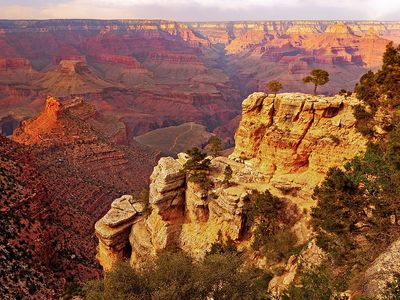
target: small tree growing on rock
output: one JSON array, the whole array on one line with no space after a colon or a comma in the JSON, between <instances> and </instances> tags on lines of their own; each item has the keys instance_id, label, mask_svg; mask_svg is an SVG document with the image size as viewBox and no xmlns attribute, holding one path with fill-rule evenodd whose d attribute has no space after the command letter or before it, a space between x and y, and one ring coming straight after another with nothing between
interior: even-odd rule
<instances>
[{"instance_id":1,"label":"small tree growing on rock","mask_svg":"<svg viewBox=\"0 0 400 300\"><path fill-rule=\"evenodd\" d=\"M207 190L211 188L212 184L211 180L207 177L207 173L209 169L211 161L207 157L206 153L204 153L196 147L194 147L186 152L190 157L184 165L184 169L188 174L188 180L195 183L199 184L201 188Z\"/></svg>"},{"instance_id":2,"label":"small tree growing on rock","mask_svg":"<svg viewBox=\"0 0 400 300\"><path fill-rule=\"evenodd\" d=\"M211 153L214 156L219 156L222 149L222 143L219 137L215 136L213 136L209 139L208 143L207 148Z\"/></svg>"},{"instance_id":3,"label":"small tree growing on rock","mask_svg":"<svg viewBox=\"0 0 400 300\"><path fill-rule=\"evenodd\" d=\"M233 171L230 165L228 165L225 167L224 174L223 184L229 184L231 179L232 179Z\"/></svg>"},{"instance_id":4,"label":"small tree growing on rock","mask_svg":"<svg viewBox=\"0 0 400 300\"><path fill-rule=\"evenodd\" d=\"M202 152L201 150L196 147L193 147L193 148L189 150L186 152L189 156L189 158L185 164L184 165L184 169L187 171L205 171L209 169L210 161L210 159L206 159L207 154Z\"/></svg>"},{"instance_id":5,"label":"small tree growing on rock","mask_svg":"<svg viewBox=\"0 0 400 300\"><path fill-rule=\"evenodd\" d=\"M304 83L313 83L314 85L314 89L313 94L316 95L317 89L318 86L325 85L328 81L329 83L329 74L327 71L320 69L313 69L310 74L312 74L311 75L304 77L303 80Z\"/></svg>"},{"instance_id":6,"label":"small tree growing on rock","mask_svg":"<svg viewBox=\"0 0 400 300\"><path fill-rule=\"evenodd\" d=\"M267 83L267 88L269 92L274 93L274 97L276 97L277 92L283 88L283 87L282 83L276 80L273 80Z\"/></svg>"}]
</instances>

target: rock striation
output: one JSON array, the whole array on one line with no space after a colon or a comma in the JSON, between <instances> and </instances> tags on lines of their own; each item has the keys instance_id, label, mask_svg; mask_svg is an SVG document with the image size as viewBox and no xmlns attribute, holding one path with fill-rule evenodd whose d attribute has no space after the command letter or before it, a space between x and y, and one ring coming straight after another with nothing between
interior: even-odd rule
<instances>
[{"instance_id":1,"label":"rock striation","mask_svg":"<svg viewBox=\"0 0 400 300\"><path fill-rule=\"evenodd\" d=\"M310 92L310 88L300 80L314 68L326 69L331 75L331 81L320 89L320 93L333 94L342 89L352 90L362 74L380 65L382 55L389 40L400 42L400 22L338 21L285 21L180 23L172 21L152 20L32 20L21 21L2 20L0 24L0 42L2 49L0 60L0 120L13 112L19 121L34 116L42 107L48 95L68 98L72 95L84 96L101 112L118 118L124 122L130 139L155 129L193 121L232 139L235 129L231 125L240 113L240 101L244 95L257 91L264 90L266 82L277 79L283 83L285 91Z\"/></svg>"},{"instance_id":2,"label":"rock striation","mask_svg":"<svg viewBox=\"0 0 400 300\"><path fill-rule=\"evenodd\" d=\"M180 248L196 258L202 258L214 243L232 240L237 241L241 236L244 223L243 206L249 187L244 184L233 187L227 187L222 184L224 167L230 164L236 174L240 174L241 164L222 157L212 159L211 173L214 181L214 189L209 191L203 189L196 184L187 180L183 168L186 158L184 154L180 154L178 159L164 157L160 159L150 178L149 207L147 211L133 216L127 210L117 215L114 207L101 219L96 223L96 234L99 238L98 259L106 271L117 261L113 258L129 258L133 267L138 267L144 261L157 255L157 252L171 246ZM122 248L126 247L129 242L131 253L123 253ZM129 239L126 237L129 231Z\"/></svg>"},{"instance_id":3,"label":"rock striation","mask_svg":"<svg viewBox=\"0 0 400 300\"><path fill-rule=\"evenodd\" d=\"M156 256L157 252L170 246L178 247L196 259L201 259L215 243L234 241L236 246L250 255L251 261L261 266L266 262L250 250L249 236L244 236L245 214L243 210L248 195L254 189L260 191L270 190L273 194L285 197L291 204L299 216L292 229L301 244L310 242L312 235L308 216L298 213L304 209L316 204L311 198L311 191L324 177L329 167L341 167L345 158L351 158L364 149L366 141L355 129L355 119L351 109L359 103L355 98L314 96L296 93L292 94L279 94L275 97L262 93L254 93L244 100L242 104L243 115L235 137L236 145L234 151L229 157L210 157L211 163L207 176L212 181L212 188L205 190L200 185L188 180L188 175L184 170L184 165L188 158L186 154L179 154L177 160L167 156L160 159L150 178L149 207L144 213L133 216L128 211L118 215L113 207L96 225L96 233L99 238L99 253L100 263L108 271L119 257L130 259L132 267L140 267L142 262ZM293 280L297 267L293 263L281 277L275 279L272 289L286 286ZM228 165L232 170L232 184L227 185L223 183L224 171ZM287 193L287 189L296 189L296 194L291 195ZM124 249L131 249L128 253L121 251ZM317 250L309 250L310 256ZM110 222L110 216L117 218Z\"/></svg>"},{"instance_id":4,"label":"rock striation","mask_svg":"<svg viewBox=\"0 0 400 300\"><path fill-rule=\"evenodd\" d=\"M11 138L15 141L1 137L0 142L0 157L10 157L12 161L23 166L28 161L27 173L34 169L35 179L29 178L18 187L22 192L21 198L26 202L32 202L33 208L29 213L35 219L40 217L40 224L34 225L42 235L37 239L33 233L29 232L35 242L37 256L52 276L58 278L59 284L55 298L69 283L78 283L96 277L100 271L99 266L94 260L97 242L94 236L94 225L107 211L113 200L121 195L138 193L147 185L157 154L148 149L136 144L126 145L126 127L115 118L104 116L95 110L94 106L79 98L63 101L49 96L43 111L35 117L24 121ZM0 164L0 177L11 178L14 174ZM112 206L118 211L126 208L127 201L121 201ZM35 191L29 191L28 187L40 186L35 196ZM111 215L110 220L120 219L121 214ZM139 204L132 207L139 213L141 209ZM25 174L24 168L18 168L21 173ZM123 219L117 222L126 222L131 220ZM118 226L111 221L110 225Z\"/></svg>"},{"instance_id":5,"label":"rock striation","mask_svg":"<svg viewBox=\"0 0 400 300\"><path fill-rule=\"evenodd\" d=\"M106 271L110 270L114 264L125 256L129 248L127 243L132 225L139 220L144 210L144 204L139 202L130 195L125 195L111 202L111 208L103 218L96 222L95 227L96 234L100 242L98 249L98 259Z\"/></svg>"},{"instance_id":6,"label":"rock striation","mask_svg":"<svg viewBox=\"0 0 400 300\"><path fill-rule=\"evenodd\" d=\"M264 93L254 93L242 102L243 115L240 124L235 136L236 147L230 158L240 160L269 176L271 184L276 186L289 185L298 185L302 187L313 188L323 179L327 171L331 167L343 165L345 159L350 159L365 148L367 140L355 129L355 119L353 115L353 107L359 104L358 100L353 97L336 96L332 97L318 96L296 93L289 93L279 94L275 97Z\"/></svg>"}]
</instances>

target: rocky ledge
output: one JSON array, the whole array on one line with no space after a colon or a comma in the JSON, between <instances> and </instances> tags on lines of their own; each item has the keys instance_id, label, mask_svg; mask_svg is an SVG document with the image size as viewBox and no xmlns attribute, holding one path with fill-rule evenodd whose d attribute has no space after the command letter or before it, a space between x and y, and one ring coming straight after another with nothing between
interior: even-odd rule
<instances>
[{"instance_id":1,"label":"rocky ledge","mask_svg":"<svg viewBox=\"0 0 400 300\"><path fill-rule=\"evenodd\" d=\"M128 239L132 225L137 222L142 218L142 214L145 208L144 204L139 202L130 195L125 195L111 202L111 208L104 217L99 220L95 225L96 236L99 238L99 244L98 259L105 270L109 270L117 260L124 257L128 248Z\"/></svg>"},{"instance_id":2,"label":"rocky ledge","mask_svg":"<svg viewBox=\"0 0 400 300\"><path fill-rule=\"evenodd\" d=\"M344 160L352 158L356 154L365 149L366 139L356 131L355 125L356 121L353 112L353 108L360 103L355 97L335 96L331 97L319 96L297 93L285 93L274 96L263 93L254 93L242 102L242 119L235 136L236 147L230 158L236 160L242 160L248 165L269 176L271 182L278 186L288 183L312 188L322 180L329 168L343 165Z\"/></svg>"}]
</instances>

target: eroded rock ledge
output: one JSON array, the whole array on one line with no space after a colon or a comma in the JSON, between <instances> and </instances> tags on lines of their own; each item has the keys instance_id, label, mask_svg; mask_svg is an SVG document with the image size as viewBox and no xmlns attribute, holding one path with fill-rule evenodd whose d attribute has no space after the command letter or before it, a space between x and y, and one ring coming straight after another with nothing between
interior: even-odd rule
<instances>
[{"instance_id":1,"label":"eroded rock ledge","mask_svg":"<svg viewBox=\"0 0 400 300\"><path fill-rule=\"evenodd\" d=\"M231 158L237 160L244 160L245 163L270 176L271 182L280 185L286 182L313 187L321 181L329 168L343 165L345 159L350 159L360 152L365 150L366 140L355 128L355 119L352 108L360 103L355 97L336 96L332 97L319 96L297 93L289 93L279 94L275 97L264 93L253 93L242 104L243 115L235 137L236 146Z\"/></svg>"},{"instance_id":2,"label":"eroded rock ledge","mask_svg":"<svg viewBox=\"0 0 400 300\"><path fill-rule=\"evenodd\" d=\"M206 191L196 184L187 181L183 168L186 158L186 154L180 154L178 159L167 157L161 158L151 176L149 199L150 208L146 211L135 209L134 205L140 205L130 196L124 196L114 201L110 210L103 218L95 224L96 234L99 239L98 258L105 270L109 270L118 259L130 258L132 266L138 266L144 260L156 255L158 251L170 246L178 247L197 258L202 258L215 242L239 239L242 231L243 223L243 199L257 182L262 186L265 179L262 174L243 168L243 164L221 157L213 158L211 163L210 176L214 183L214 189ZM234 181L239 182L247 176L252 178L241 183L230 186L223 185L223 173L227 165L230 165L234 172ZM126 249L131 249L131 253L127 253Z\"/></svg>"},{"instance_id":3,"label":"eroded rock ledge","mask_svg":"<svg viewBox=\"0 0 400 300\"><path fill-rule=\"evenodd\" d=\"M351 108L359 102L354 98L313 96L302 94L281 94L275 97L260 93L254 93L244 100L242 120L236 134L236 147L230 158L222 157L211 158L209 177L214 187L209 190L204 190L196 184L187 180L183 166L187 159L186 154L179 154L177 159L166 157L160 159L151 176L149 199L149 209L140 212L130 206L138 205L133 201L117 199L109 213L96 224L96 233L99 238L99 250L98 257L105 270L110 269L118 258L129 258L133 267L140 266L141 262L155 256L158 251L170 246L178 247L196 258L202 258L211 248L212 244L229 240L236 241L238 248L246 249L250 243L243 236L244 216L243 209L245 197L253 190L265 191L267 189L279 196L283 195L302 209L315 205L315 201L311 200L312 189L321 182L330 167L342 166L345 158L351 158L364 149L366 141L355 129L355 121ZM306 215L292 227L300 244L310 240L311 232ZM228 164L233 170L232 185L223 185L224 171ZM296 193L287 194L287 189L296 189ZM262 264L260 259L257 264Z\"/></svg>"}]
</instances>

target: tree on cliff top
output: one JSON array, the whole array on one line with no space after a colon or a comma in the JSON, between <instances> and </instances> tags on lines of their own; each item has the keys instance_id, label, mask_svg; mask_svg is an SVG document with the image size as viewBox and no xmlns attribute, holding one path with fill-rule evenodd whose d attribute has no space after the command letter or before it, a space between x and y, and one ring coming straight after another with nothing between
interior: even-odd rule
<instances>
[{"instance_id":1,"label":"tree on cliff top","mask_svg":"<svg viewBox=\"0 0 400 300\"><path fill-rule=\"evenodd\" d=\"M203 152L199 149L196 147L194 147L186 152L189 156L189 158L185 164L184 165L184 169L187 171L205 171L209 169L210 161L211 160L206 158L207 154Z\"/></svg>"},{"instance_id":2,"label":"tree on cliff top","mask_svg":"<svg viewBox=\"0 0 400 300\"><path fill-rule=\"evenodd\" d=\"M277 93L277 92L283 88L283 87L282 83L276 80L273 80L267 83L267 88L269 92L274 93L275 98Z\"/></svg>"},{"instance_id":3,"label":"tree on cliff top","mask_svg":"<svg viewBox=\"0 0 400 300\"><path fill-rule=\"evenodd\" d=\"M318 86L325 85L328 81L329 83L329 74L327 71L320 69L313 69L310 74L312 74L311 75L304 77L303 80L304 83L313 83L314 85L314 89L313 94L316 95L317 89Z\"/></svg>"},{"instance_id":4,"label":"tree on cliff top","mask_svg":"<svg viewBox=\"0 0 400 300\"><path fill-rule=\"evenodd\" d=\"M219 137L215 136L211 136L213 137L210 137L209 142L208 140L207 150L209 150L213 156L217 156L220 155L220 151L222 150L222 143Z\"/></svg>"},{"instance_id":5,"label":"tree on cliff top","mask_svg":"<svg viewBox=\"0 0 400 300\"><path fill-rule=\"evenodd\" d=\"M229 184L231 179L232 179L233 171L230 165L227 165L225 168L224 172L224 176L223 183L225 184Z\"/></svg>"},{"instance_id":6,"label":"tree on cliff top","mask_svg":"<svg viewBox=\"0 0 400 300\"><path fill-rule=\"evenodd\" d=\"M400 113L399 109L400 103L400 46L394 47L392 42L387 45L386 50L383 56L383 63L381 68L376 73L369 71L361 77L359 82L356 84L355 91L357 98L363 101L363 104L356 107L354 113L357 120L357 129L363 134L367 136L375 134L374 127L377 125L387 131L393 130L400 117ZM377 111L380 111L381 117L377 120L375 117Z\"/></svg>"},{"instance_id":7,"label":"tree on cliff top","mask_svg":"<svg viewBox=\"0 0 400 300\"><path fill-rule=\"evenodd\" d=\"M194 147L186 152L190 157L184 165L184 169L188 175L188 180L192 182L196 183L200 185L202 189L207 190L211 188L212 184L211 180L207 177L207 172L209 169L211 161L207 158L207 154L203 152L196 147Z\"/></svg>"}]
</instances>

